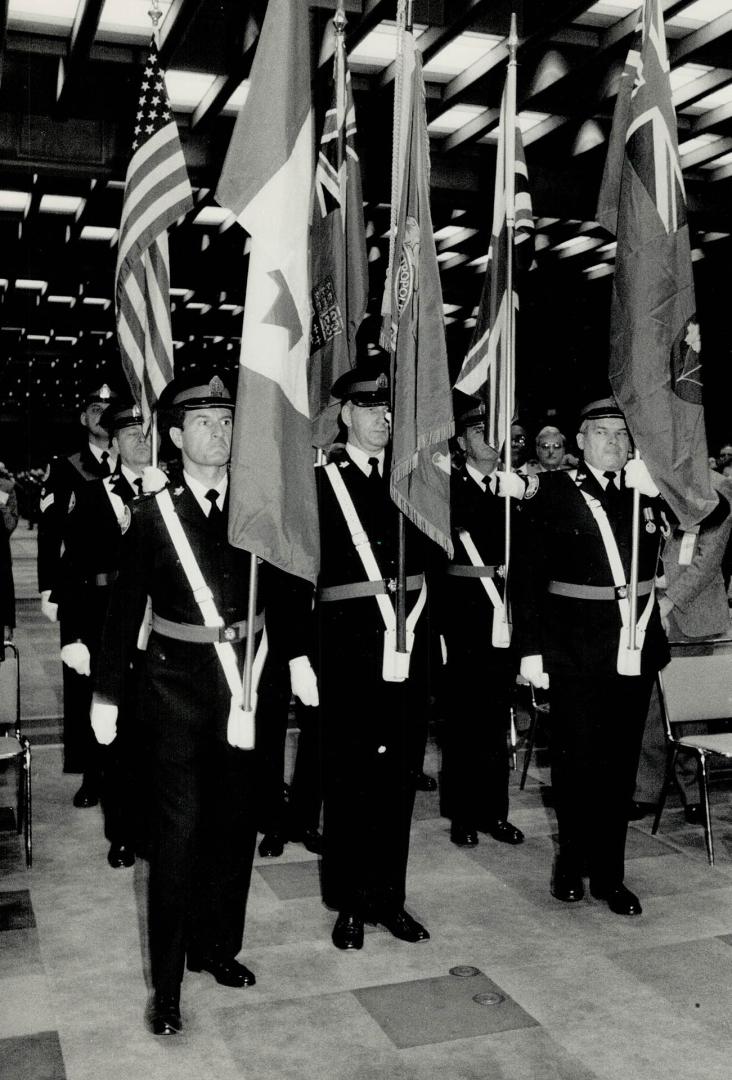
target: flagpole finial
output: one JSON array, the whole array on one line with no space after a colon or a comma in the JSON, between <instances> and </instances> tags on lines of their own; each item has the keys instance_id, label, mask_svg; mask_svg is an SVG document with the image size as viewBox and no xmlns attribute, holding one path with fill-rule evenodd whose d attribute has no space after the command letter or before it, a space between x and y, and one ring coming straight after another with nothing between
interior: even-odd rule
<instances>
[{"instance_id":1,"label":"flagpole finial","mask_svg":"<svg viewBox=\"0 0 732 1080\"><path fill-rule=\"evenodd\" d=\"M160 0L151 0L151 7L147 12L153 25L153 30L156 35L157 33L160 20L162 17L162 12L160 8Z\"/></svg>"},{"instance_id":2,"label":"flagpole finial","mask_svg":"<svg viewBox=\"0 0 732 1080\"><path fill-rule=\"evenodd\" d=\"M513 58L515 55L518 44L516 12L512 10L511 15L510 28L508 40L509 49Z\"/></svg>"},{"instance_id":3,"label":"flagpole finial","mask_svg":"<svg viewBox=\"0 0 732 1080\"><path fill-rule=\"evenodd\" d=\"M342 34L345 32L347 21L344 8L343 3L339 1L337 9L333 17L333 22L336 32Z\"/></svg>"}]
</instances>

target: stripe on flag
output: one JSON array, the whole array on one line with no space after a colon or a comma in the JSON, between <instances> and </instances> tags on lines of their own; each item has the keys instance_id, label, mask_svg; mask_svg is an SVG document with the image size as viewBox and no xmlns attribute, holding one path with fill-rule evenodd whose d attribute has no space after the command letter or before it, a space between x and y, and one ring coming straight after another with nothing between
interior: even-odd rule
<instances>
[{"instance_id":1,"label":"stripe on flag","mask_svg":"<svg viewBox=\"0 0 732 1080\"><path fill-rule=\"evenodd\" d=\"M151 43L141 82L131 159L127 171L116 268L116 298L117 332L123 368L134 397L141 406L146 426L158 396L173 376L173 355L169 292L169 257L167 229L193 206L192 193L176 125L173 118L154 38Z\"/></svg>"}]
</instances>

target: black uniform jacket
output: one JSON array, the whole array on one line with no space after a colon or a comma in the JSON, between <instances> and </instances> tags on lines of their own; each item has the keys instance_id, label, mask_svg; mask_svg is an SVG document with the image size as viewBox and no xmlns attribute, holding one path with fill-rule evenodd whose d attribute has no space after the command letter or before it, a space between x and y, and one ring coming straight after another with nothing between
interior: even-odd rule
<instances>
[{"instance_id":1,"label":"black uniform jacket","mask_svg":"<svg viewBox=\"0 0 732 1080\"><path fill-rule=\"evenodd\" d=\"M52 602L58 602L60 598L55 592L59 583L60 563L69 507L75 500L81 487L89 481L104 477L108 470L97 461L87 444L82 450L67 457L57 457L52 460L42 487L40 504L41 514L39 522L37 568L39 592L52 590Z\"/></svg>"},{"instance_id":2,"label":"black uniform jacket","mask_svg":"<svg viewBox=\"0 0 732 1080\"><path fill-rule=\"evenodd\" d=\"M473 565L459 536L460 530L467 530L475 544L484 566L502 567L505 560L505 500L479 487L463 463L452 470L450 483L451 517L454 551L453 564ZM476 622L474 629L487 632L489 641L493 614L493 606L480 578L445 575L441 580L441 616L448 626L459 622L469 633L469 624ZM500 573L492 578L499 595L503 596L504 582ZM485 645L485 636L480 642Z\"/></svg>"},{"instance_id":3,"label":"black uniform jacket","mask_svg":"<svg viewBox=\"0 0 732 1080\"><path fill-rule=\"evenodd\" d=\"M125 673L134 653L147 595L151 597L153 613L173 622L203 625L203 617L178 558L155 497L151 495L136 500L132 507L131 522L122 539L118 576L112 588L102 641L95 688L103 700L120 703ZM185 482L173 479L169 487L172 501L207 585L211 589L218 613L226 625L246 619L249 587L250 554L229 544L226 534L227 498L220 530L211 524ZM287 577L262 562L260 566L257 609L260 613L268 600L273 610L267 624L271 647L291 656L286 639L288 592ZM186 671L186 677L205 677L204 667L220 664L213 644L189 643L158 635L153 630L148 648L163 652L171 664Z\"/></svg>"},{"instance_id":4,"label":"black uniform jacket","mask_svg":"<svg viewBox=\"0 0 732 1080\"><path fill-rule=\"evenodd\" d=\"M576 473L561 471L540 474L538 492L531 498L520 503L516 516L515 543L510 576L510 588L515 644L521 656L542 654L546 672L615 674L622 615L616 600L583 599L550 594L547 589L550 580L579 585L614 586L613 577L599 528L581 492L585 491L605 505L605 491L590 471L581 463ZM639 581L653 580L656 573L661 532L661 500L640 496ZM655 601L642 652L642 671L656 671L668 661L668 648ZM620 512L612 523L627 582L630 575L632 511L632 490L624 488L620 493ZM638 619L644 609L648 596L638 598Z\"/></svg>"},{"instance_id":5,"label":"black uniform jacket","mask_svg":"<svg viewBox=\"0 0 732 1080\"><path fill-rule=\"evenodd\" d=\"M94 653L99 645L111 586L119 568L122 528L118 515L123 508L118 502L114 507L108 494L107 484L125 505L131 503L136 493L122 473L117 472L107 480L98 480L85 484L78 491L66 523L64 550L61 561L60 580L57 590L64 613L61 635L61 645L82 640Z\"/></svg>"},{"instance_id":6,"label":"black uniform jacket","mask_svg":"<svg viewBox=\"0 0 732 1080\"><path fill-rule=\"evenodd\" d=\"M392 584L396 581L398 558L397 526L398 512L389 494L387 469L381 485L375 485L344 452L335 463L353 500L363 528L368 536L383 579ZM321 555L319 588L368 581L362 561L355 548L344 516L325 470L320 468L318 472L318 490L320 517ZM372 595L343 601L322 601L320 605L321 629L327 633L339 633L339 628L355 636L366 650L381 658L384 622L376 600ZM421 574L425 568L427 542L417 528L406 522L406 576ZM417 600L418 591L409 590L407 594L407 612ZM354 648L355 643L352 637L347 647Z\"/></svg>"}]
</instances>

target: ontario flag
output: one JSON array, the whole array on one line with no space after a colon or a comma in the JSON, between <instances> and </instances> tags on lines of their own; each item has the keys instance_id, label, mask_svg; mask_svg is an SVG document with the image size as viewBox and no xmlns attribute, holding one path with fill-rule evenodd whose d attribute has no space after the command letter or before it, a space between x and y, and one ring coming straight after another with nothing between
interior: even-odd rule
<instances>
[{"instance_id":1,"label":"ontario flag","mask_svg":"<svg viewBox=\"0 0 732 1080\"><path fill-rule=\"evenodd\" d=\"M403 137L398 148L398 211L393 263L387 287L392 293L384 307L390 312L390 341L392 357L393 436L390 493L399 510L451 555L448 440L454 430L444 327L443 305L429 201L429 151L421 57L411 33L405 33L401 129Z\"/></svg>"},{"instance_id":2,"label":"ontario flag","mask_svg":"<svg viewBox=\"0 0 732 1080\"><path fill-rule=\"evenodd\" d=\"M356 364L356 334L365 314L368 298L368 273L360 165L355 143L356 121L350 74L347 63L343 27L336 27L331 98L324 119L315 174L315 192L312 227L312 301L313 315L311 332L310 409L313 422L313 446L327 448L336 438L339 402L331 398L330 389L338 377Z\"/></svg>"},{"instance_id":3,"label":"ontario flag","mask_svg":"<svg viewBox=\"0 0 732 1080\"><path fill-rule=\"evenodd\" d=\"M618 238L611 313L609 379L632 436L662 494L684 529L691 529L710 513L718 501L711 488L702 398L700 330L696 314L686 199L677 143L676 118L672 100L661 0L647 0L621 77L598 209L597 220Z\"/></svg>"},{"instance_id":4,"label":"ontario flag","mask_svg":"<svg viewBox=\"0 0 732 1080\"><path fill-rule=\"evenodd\" d=\"M193 206L192 193L176 124L172 114L154 37L150 44L140 88L131 157L127 171L119 238L115 291L118 340L123 368L134 397L141 406L146 427L158 397L173 375L173 354L169 292L170 286L168 228Z\"/></svg>"},{"instance_id":5,"label":"ontario flag","mask_svg":"<svg viewBox=\"0 0 732 1080\"><path fill-rule=\"evenodd\" d=\"M464 393L484 399L486 404L486 437L491 446L498 448L505 433L505 406L507 399L507 379L513 381L511 369L513 358L507 356L508 286L507 276L509 252L509 237L507 225L507 180L513 172L515 216L513 261L515 286L519 274L529 268L533 260L534 246L534 224L526 163L520 129L514 118L513 131L509 131L508 82L502 97L499 123L492 228L483 288L472 340L454 387ZM519 305L518 292L514 286L512 300L515 311Z\"/></svg>"},{"instance_id":6,"label":"ontario flag","mask_svg":"<svg viewBox=\"0 0 732 1080\"><path fill-rule=\"evenodd\" d=\"M319 558L318 530L307 378L310 348L310 310L309 241L313 168L309 17L307 0L270 0L251 71L251 90L236 122L216 193L219 204L230 209L251 237L230 477L229 539L232 543L299 577L316 582Z\"/></svg>"}]
</instances>

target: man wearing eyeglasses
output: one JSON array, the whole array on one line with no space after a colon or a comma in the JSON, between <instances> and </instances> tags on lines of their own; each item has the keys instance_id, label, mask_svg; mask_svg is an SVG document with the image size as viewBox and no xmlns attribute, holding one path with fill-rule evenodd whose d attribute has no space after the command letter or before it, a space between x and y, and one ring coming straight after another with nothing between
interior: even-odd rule
<instances>
[{"instance_id":1,"label":"man wearing eyeglasses","mask_svg":"<svg viewBox=\"0 0 732 1080\"><path fill-rule=\"evenodd\" d=\"M535 442L536 458L538 463L536 472L550 472L564 468L565 448L565 437L557 427L548 425L542 428L537 435Z\"/></svg>"}]
</instances>

